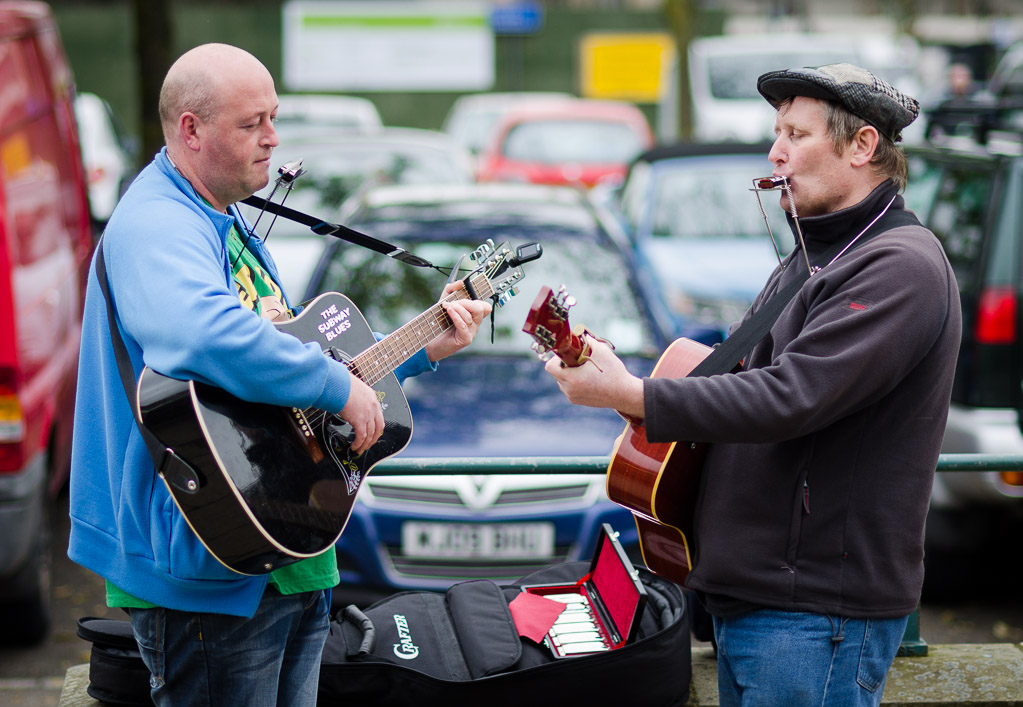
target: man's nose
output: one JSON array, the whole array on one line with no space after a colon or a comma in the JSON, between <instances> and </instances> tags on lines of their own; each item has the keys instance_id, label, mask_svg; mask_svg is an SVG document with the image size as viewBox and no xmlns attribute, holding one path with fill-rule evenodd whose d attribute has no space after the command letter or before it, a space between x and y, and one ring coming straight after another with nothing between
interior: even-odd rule
<instances>
[{"instance_id":1,"label":"man's nose","mask_svg":"<svg viewBox=\"0 0 1023 707\"><path fill-rule=\"evenodd\" d=\"M280 142L279 137L277 134L273 121L268 121L268 124L265 139L266 143L273 147L279 146Z\"/></svg>"}]
</instances>

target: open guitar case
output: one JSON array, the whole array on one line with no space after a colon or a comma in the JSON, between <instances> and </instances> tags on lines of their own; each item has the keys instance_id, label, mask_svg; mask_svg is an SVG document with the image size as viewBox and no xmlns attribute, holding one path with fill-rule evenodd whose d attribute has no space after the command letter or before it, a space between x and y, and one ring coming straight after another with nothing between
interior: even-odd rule
<instances>
[{"instance_id":1,"label":"open guitar case","mask_svg":"<svg viewBox=\"0 0 1023 707\"><path fill-rule=\"evenodd\" d=\"M511 604L525 592L570 591L593 574L595 562L571 562L550 566L502 587L487 579L456 583L444 593L420 591L396 593L361 610L349 605L333 616L321 663L317 704L325 707L358 704L379 706L484 705L491 707L519 707L523 704L551 704L567 700L583 704L642 704L648 707L678 707L689 700L691 669L691 640L685 596L681 587L642 568L626 567L644 597L616 648L560 658L549 642L521 635Z\"/></svg>"}]
</instances>

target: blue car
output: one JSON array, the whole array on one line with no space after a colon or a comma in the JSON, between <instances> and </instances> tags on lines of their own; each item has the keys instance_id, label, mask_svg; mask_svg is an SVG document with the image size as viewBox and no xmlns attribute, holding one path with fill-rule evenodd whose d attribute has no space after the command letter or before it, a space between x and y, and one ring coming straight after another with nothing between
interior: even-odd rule
<instances>
[{"instance_id":1,"label":"blue car","mask_svg":"<svg viewBox=\"0 0 1023 707\"><path fill-rule=\"evenodd\" d=\"M612 341L632 372L648 374L671 339L670 317L660 302L642 297L633 255L612 223L606 222L581 192L572 188L514 184L384 187L369 188L345 208L346 225L401 247L436 264L450 266L488 239L516 246L537 241L544 247L541 259L525 264L519 295L494 312L493 342L489 323L470 347L441 362L438 371L407 380L403 386L414 418L412 441L394 460L440 457L475 458L609 455L625 424L615 411L571 406L531 348L532 338L521 330L540 287L565 288L579 302L569 310L569 324L581 324ZM342 582L337 594L367 600L397 590L444 589L457 581L480 577L506 582L556 562L591 558L602 522L612 524L624 545L638 561L638 538L631 512L607 500L604 474L380 475L369 475L363 485L352 516L337 546ZM337 290L352 298L375 331L390 332L434 305L446 279L442 273L411 266L338 240L327 247L315 269L306 296Z\"/></svg>"},{"instance_id":2,"label":"blue car","mask_svg":"<svg viewBox=\"0 0 1023 707\"><path fill-rule=\"evenodd\" d=\"M675 318L678 334L711 345L722 341L732 323L740 319L783 255L792 249L793 241L775 192L761 194L764 211L759 208L756 195L750 191L753 179L771 174L772 166L767 158L770 145L682 143L657 147L639 156L631 165L624 184L612 191L598 192L592 197L615 216L633 244L641 268L649 274L652 288L659 290ZM769 220L773 241L764 222L765 212Z\"/></svg>"}]
</instances>

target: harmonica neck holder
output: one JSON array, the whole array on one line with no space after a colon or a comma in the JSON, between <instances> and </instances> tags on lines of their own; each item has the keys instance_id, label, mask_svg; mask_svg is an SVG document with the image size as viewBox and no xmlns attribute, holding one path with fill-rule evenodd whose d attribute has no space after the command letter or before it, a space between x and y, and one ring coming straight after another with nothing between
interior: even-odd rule
<instances>
[{"instance_id":1,"label":"harmonica neck holder","mask_svg":"<svg viewBox=\"0 0 1023 707\"><path fill-rule=\"evenodd\" d=\"M769 191L783 190L788 198L788 202L796 232L808 271L811 276L820 269L812 266L809 260L804 238L801 229L789 179L783 176L769 176L753 179L753 186L751 190L755 193L760 211L777 256L780 268L784 269L783 259L776 239L774 235L760 197L760 192Z\"/></svg>"}]
</instances>

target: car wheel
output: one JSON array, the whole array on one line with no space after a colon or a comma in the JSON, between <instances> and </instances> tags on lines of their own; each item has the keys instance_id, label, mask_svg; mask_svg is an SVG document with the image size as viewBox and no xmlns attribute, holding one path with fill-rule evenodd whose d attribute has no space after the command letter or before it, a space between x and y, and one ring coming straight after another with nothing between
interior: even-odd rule
<instances>
[{"instance_id":1,"label":"car wheel","mask_svg":"<svg viewBox=\"0 0 1023 707\"><path fill-rule=\"evenodd\" d=\"M39 643L48 635L51 622L51 575L52 559L51 534L48 502L44 501L39 532L36 545L27 562L14 576L9 584L9 599L0 606L0 626L3 626L2 641L7 645L27 646Z\"/></svg>"}]
</instances>

